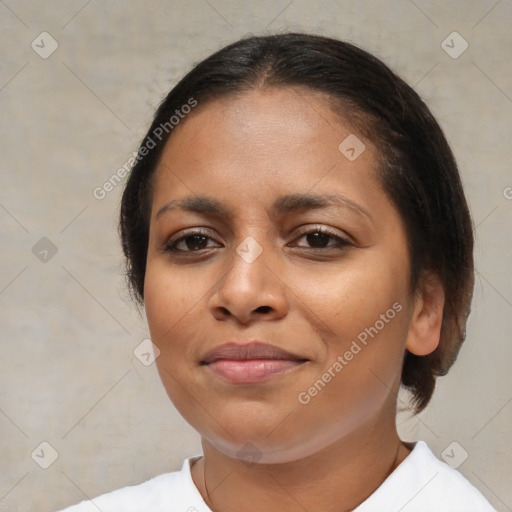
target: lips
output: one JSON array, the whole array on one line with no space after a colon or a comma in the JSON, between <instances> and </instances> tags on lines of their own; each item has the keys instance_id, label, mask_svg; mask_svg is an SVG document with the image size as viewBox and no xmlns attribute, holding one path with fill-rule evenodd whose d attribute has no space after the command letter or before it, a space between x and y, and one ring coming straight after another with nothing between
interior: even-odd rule
<instances>
[{"instance_id":1,"label":"lips","mask_svg":"<svg viewBox=\"0 0 512 512\"><path fill-rule=\"evenodd\" d=\"M209 371L225 380L235 384L253 384L266 381L273 377L286 373L304 364L308 360L298 355L282 349L276 346L257 341L243 342L230 342L207 352L201 361L201 365L206 366Z\"/></svg>"},{"instance_id":2,"label":"lips","mask_svg":"<svg viewBox=\"0 0 512 512\"><path fill-rule=\"evenodd\" d=\"M227 343L208 352L202 360L202 364L209 364L218 360L224 359L237 360L242 361L252 359L294 360L305 360L299 356L272 345L257 341L253 341L248 343L232 342Z\"/></svg>"}]
</instances>

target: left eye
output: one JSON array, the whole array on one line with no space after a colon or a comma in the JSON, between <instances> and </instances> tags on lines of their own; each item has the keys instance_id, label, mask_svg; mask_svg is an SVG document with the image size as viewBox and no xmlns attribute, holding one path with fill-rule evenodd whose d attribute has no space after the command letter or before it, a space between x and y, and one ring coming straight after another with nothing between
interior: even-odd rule
<instances>
[{"instance_id":1,"label":"left eye","mask_svg":"<svg viewBox=\"0 0 512 512\"><path fill-rule=\"evenodd\" d=\"M333 233L324 229L317 228L301 234L298 238L299 240L305 238L307 242L311 248L322 248L336 246L342 246L349 245L348 241ZM306 246L297 244L298 247L308 247ZM330 239L334 240L334 243L329 243Z\"/></svg>"}]
</instances>

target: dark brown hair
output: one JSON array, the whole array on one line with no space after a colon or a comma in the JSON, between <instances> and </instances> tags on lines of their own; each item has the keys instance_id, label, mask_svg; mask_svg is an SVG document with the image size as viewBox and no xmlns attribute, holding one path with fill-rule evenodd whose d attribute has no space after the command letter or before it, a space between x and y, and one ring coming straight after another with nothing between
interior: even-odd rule
<instances>
[{"instance_id":1,"label":"dark brown hair","mask_svg":"<svg viewBox=\"0 0 512 512\"><path fill-rule=\"evenodd\" d=\"M170 92L157 109L154 119L141 145L122 197L119 230L126 259L128 284L136 301L142 306L152 195L152 179L164 145L173 132L171 118L183 117L190 108L184 109L185 105L197 104L201 107L211 100L260 87L298 87L322 93L342 107L342 111L380 151L381 158L379 175L384 189L400 213L407 231L411 268L411 291L421 285L423 276L427 270L437 275L444 286L445 302L440 342L435 351L425 356L416 356L406 350L401 377L402 384L411 392L415 411L419 412L427 405L433 393L436 377L445 374L454 362L465 336L465 327L473 290L473 229L457 166L444 134L428 108L415 91L376 57L351 44L330 38L300 33L285 34L245 38L222 49L196 65Z\"/></svg>"}]
</instances>

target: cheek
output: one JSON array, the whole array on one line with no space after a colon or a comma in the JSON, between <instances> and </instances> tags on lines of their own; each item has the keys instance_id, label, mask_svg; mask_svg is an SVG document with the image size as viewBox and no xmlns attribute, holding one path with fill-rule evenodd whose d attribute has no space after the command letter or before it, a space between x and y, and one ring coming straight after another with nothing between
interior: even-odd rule
<instances>
[{"instance_id":1,"label":"cheek","mask_svg":"<svg viewBox=\"0 0 512 512\"><path fill-rule=\"evenodd\" d=\"M194 285L190 278L185 278L178 272L174 272L164 263L148 260L144 287L146 316L152 342L158 347L160 353L156 360L157 368L167 393L176 406L182 400L186 406L186 401L182 396L183 385L187 380L190 361L187 353L190 348L189 339L194 333L194 325L197 326L197 311L201 304L199 299L205 292L198 289Z\"/></svg>"},{"instance_id":2,"label":"cheek","mask_svg":"<svg viewBox=\"0 0 512 512\"><path fill-rule=\"evenodd\" d=\"M329 327L339 335L330 339L326 349L326 355L314 376L304 387L297 397L303 409L298 411L303 427L302 433L313 432L323 432L325 442L334 440L354 432L360 426L369 422L375 425L389 414L394 414L401 374L401 368L405 342L404 335L407 323L405 308L400 309L398 303L386 304L382 309L377 306L379 302L375 297L371 305L380 314L376 316L365 311L354 311L352 315L348 314L337 321L330 322ZM386 322L379 317L389 311ZM388 302L382 299L382 304Z\"/></svg>"},{"instance_id":3,"label":"cheek","mask_svg":"<svg viewBox=\"0 0 512 512\"><path fill-rule=\"evenodd\" d=\"M369 254L351 261L347 260L342 265L326 270L320 267L303 272L297 271L286 279L288 284L293 283L293 293L302 300L296 304L303 303L315 315L318 326L323 325L327 336L344 340L355 337L361 332L379 322L377 327L381 326L380 316L391 309L385 320L390 316L393 324L397 313L392 307L396 301L403 306L407 298L407 272L402 271L408 265L406 261L393 262L384 255L378 259Z\"/></svg>"},{"instance_id":4,"label":"cheek","mask_svg":"<svg viewBox=\"0 0 512 512\"><path fill-rule=\"evenodd\" d=\"M145 309L149 327L152 334L157 338L176 325L178 321L192 314L195 306L205 294L205 290L201 288L205 282L195 279L190 272L173 271L167 265L149 260L146 271L144 291L145 301Z\"/></svg>"},{"instance_id":5,"label":"cheek","mask_svg":"<svg viewBox=\"0 0 512 512\"><path fill-rule=\"evenodd\" d=\"M181 409L179 403L184 402L183 407L190 408L190 398L186 392L183 397L183 386L192 382L192 374L196 369L198 350L203 341L202 337L210 331L204 326L208 292L215 281L192 267L173 267L167 262L149 257L145 279L145 311L151 339L160 351L156 364L165 388L172 401Z\"/></svg>"},{"instance_id":6,"label":"cheek","mask_svg":"<svg viewBox=\"0 0 512 512\"><path fill-rule=\"evenodd\" d=\"M409 303L407 273L407 262L384 256L380 259L364 258L356 265L348 265L338 273L330 273L328 278L309 274L306 281L301 284L305 304L314 314L309 315L317 333L321 333L323 349L319 358L319 375L331 371L325 378L330 380L325 389L329 390L318 402L333 400L333 404L339 403L336 398L342 396L350 402L370 403L374 399L382 400L391 389L395 389L399 381L409 320Z\"/></svg>"},{"instance_id":7,"label":"cheek","mask_svg":"<svg viewBox=\"0 0 512 512\"><path fill-rule=\"evenodd\" d=\"M175 280L170 281L165 271L159 271L149 265L145 282L145 311L151 340L161 352L156 360L156 364L164 384L168 380L165 373L176 376L176 372L180 372L183 363L177 365L175 361L183 361L187 345L179 341L183 338L179 335L186 323L192 307L190 303L191 298L182 285L178 286ZM172 382L165 385L167 392L172 390L168 387Z\"/></svg>"}]
</instances>

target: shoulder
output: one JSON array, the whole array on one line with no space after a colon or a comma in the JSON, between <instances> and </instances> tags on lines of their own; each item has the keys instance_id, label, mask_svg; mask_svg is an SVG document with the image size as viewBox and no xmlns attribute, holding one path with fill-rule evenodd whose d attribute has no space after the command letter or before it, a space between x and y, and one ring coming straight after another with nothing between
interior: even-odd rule
<instances>
[{"instance_id":1,"label":"shoulder","mask_svg":"<svg viewBox=\"0 0 512 512\"><path fill-rule=\"evenodd\" d=\"M197 503L196 509L202 505L198 502L202 500L192 481L190 474L190 464L196 457L185 459L181 471L165 473L152 478L140 484L124 487L101 495L93 499L88 499L59 512L96 512L100 511L105 512L139 512L143 510L150 510L155 512L177 510L184 510ZM174 509L168 508L171 503Z\"/></svg>"},{"instance_id":2,"label":"shoulder","mask_svg":"<svg viewBox=\"0 0 512 512\"><path fill-rule=\"evenodd\" d=\"M471 484L462 474L437 458L424 441L417 441L412 451L408 456L370 497L357 508L357 512L390 511L400 510L404 512L495 512L495 510L478 489Z\"/></svg>"},{"instance_id":3,"label":"shoulder","mask_svg":"<svg viewBox=\"0 0 512 512\"><path fill-rule=\"evenodd\" d=\"M457 510L492 511L496 510L489 503L479 490L472 484L458 471L436 457L424 441L418 441L418 457L416 462L419 467L418 470L422 475L424 480L428 478L425 488L425 495L431 499L432 503L436 502L439 511L442 505L447 510ZM426 489L430 486L429 490Z\"/></svg>"}]
</instances>

